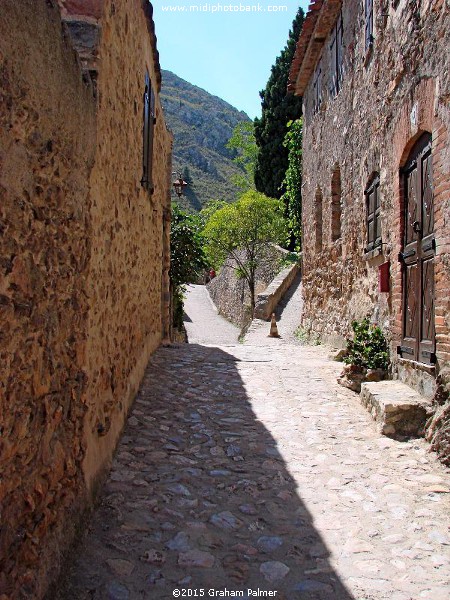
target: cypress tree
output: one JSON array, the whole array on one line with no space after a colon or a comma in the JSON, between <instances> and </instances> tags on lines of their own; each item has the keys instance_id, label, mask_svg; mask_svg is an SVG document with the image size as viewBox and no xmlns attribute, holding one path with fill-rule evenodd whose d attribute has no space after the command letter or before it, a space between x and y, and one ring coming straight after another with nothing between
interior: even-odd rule
<instances>
[{"instance_id":1,"label":"cypress tree","mask_svg":"<svg viewBox=\"0 0 450 600\"><path fill-rule=\"evenodd\" d=\"M260 92L262 111L262 117L255 119L255 136L258 149L255 168L255 186L258 191L270 197L281 199L283 192L281 188L288 165L288 150L283 144L287 131L287 123L300 117L302 108L302 99L293 95L287 95L287 88L289 72L291 64L304 19L304 12L300 7L292 25L286 45L272 67L270 76L265 89Z\"/></svg>"}]
</instances>

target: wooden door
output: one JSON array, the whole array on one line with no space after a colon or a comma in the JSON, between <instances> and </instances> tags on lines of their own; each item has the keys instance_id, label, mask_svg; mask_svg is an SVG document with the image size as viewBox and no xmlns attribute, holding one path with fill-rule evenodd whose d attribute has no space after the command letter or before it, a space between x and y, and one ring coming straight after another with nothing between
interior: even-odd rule
<instances>
[{"instance_id":1,"label":"wooden door","mask_svg":"<svg viewBox=\"0 0 450 600\"><path fill-rule=\"evenodd\" d=\"M435 363L434 289L434 264L435 248L431 146L431 134L424 134L414 147L403 170L405 207L404 220L405 227L404 238L404 249L400 256L403 262L403 337L399 352L402 357L428 364Z\"/></svg>"}]
</instances>

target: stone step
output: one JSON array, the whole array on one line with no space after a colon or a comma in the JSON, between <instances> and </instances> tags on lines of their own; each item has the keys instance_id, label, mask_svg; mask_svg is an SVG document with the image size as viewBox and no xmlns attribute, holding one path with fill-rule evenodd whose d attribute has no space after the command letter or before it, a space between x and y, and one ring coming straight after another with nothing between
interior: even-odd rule
<instances>
[{"instance_id":1,"label":"stone step","mask_svg":"<svg viewBox=\"0 0 450 600\"><path fill-rule=\"evenodd\" d=\"M360 396L361 402L369 411L374 420L379 424L380 433L390 437L423 435L423 430L427 417L427 409L430 404L423 396L401 381L362 382Z\"/></svg>"}]
</instances>

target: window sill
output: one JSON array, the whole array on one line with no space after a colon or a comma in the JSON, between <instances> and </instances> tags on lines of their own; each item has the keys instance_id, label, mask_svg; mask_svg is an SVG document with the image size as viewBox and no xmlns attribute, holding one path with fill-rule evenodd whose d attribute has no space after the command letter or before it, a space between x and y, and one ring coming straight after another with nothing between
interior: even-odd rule
<instances>
[{"instance_id":1,"label":"window sill","mask_svg":"<svg viewBox=\"0 0 450 600\"><path fill-rule=\"evenodd\" d=\"M383 250L382 249L382 245L379 246L369 251L365 251L364 255L364 259L368 262L374 266L377 266L377 264L381 264L384 260Z\"/></svg>"}]
</instances>

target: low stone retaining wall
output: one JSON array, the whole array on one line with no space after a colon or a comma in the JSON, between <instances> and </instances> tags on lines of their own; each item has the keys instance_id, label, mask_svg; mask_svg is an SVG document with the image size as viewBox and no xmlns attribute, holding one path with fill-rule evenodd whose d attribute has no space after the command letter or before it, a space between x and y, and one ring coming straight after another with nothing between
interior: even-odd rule
<instances>
[{"instance_id":1,"label":"low stone retaining wall","mask_svg":"<svg viewBox=\"0 0 450 600\"><path fill-rule=\"evenodd\" d=\"M247 281L236 278L235 263L232 259L228 259L221 269L218 275L207 286L210 295L220 314L241 328L246 328L251 322L250 296ZM281 262L289 252L275 245L268 245L266 258L261 261L256 273L255 289L257 297L265 292L267 288L277 277Z\"/></svg>"},{"instance_id":2,"label":"low stone retaining wall","mask_svg":"<svg viewBox=\"0 0 450 600\"><path fill-rule=\"evenodd\" d=\"M278 274L264 291L257 296L256 301L254 317L257 319L268 320L282 298L291 285L300 270L300 265L297 263L286 268Z\"/></svg>"}]
</instances>

